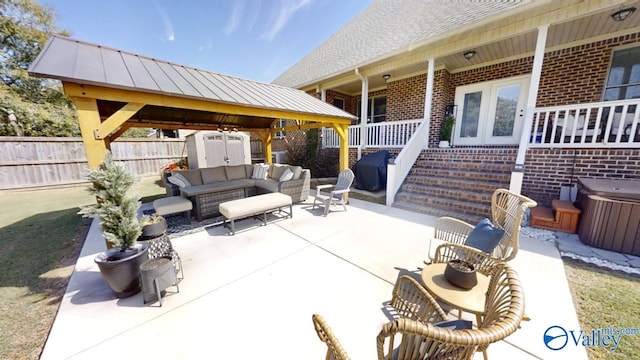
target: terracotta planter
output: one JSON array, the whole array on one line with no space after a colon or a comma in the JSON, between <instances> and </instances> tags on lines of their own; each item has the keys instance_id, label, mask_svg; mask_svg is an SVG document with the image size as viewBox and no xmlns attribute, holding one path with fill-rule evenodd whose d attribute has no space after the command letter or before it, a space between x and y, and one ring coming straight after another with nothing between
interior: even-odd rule
<instances>
[{"instance_id":1,"label":"terracotta planter","mask_svg":"<svg viewBox=\"0 0 640 360\"><path fill-rule=\"evenodd\" d=\"M140 265L148 259L148 247L144 244L136 244L122 255L119 248L111 248L97 255L94 260L97 264L99 268L103 278L110 288L118 298L125 298L140 292L141 287L140 282Z\"/></svg>"},{"instance_id":2,"label":"terracotta planter","mask_svg":"<svg viewBox=\"0 0 640 360\"><path fill-rule=\"evenodd\" d=\"M447 280L452 284L458 287L465 289L470 289L477 285L477 276L475 266L465 261L459 260L450 260L446 267L444 275Z\"/></svg>"}]
</instances>

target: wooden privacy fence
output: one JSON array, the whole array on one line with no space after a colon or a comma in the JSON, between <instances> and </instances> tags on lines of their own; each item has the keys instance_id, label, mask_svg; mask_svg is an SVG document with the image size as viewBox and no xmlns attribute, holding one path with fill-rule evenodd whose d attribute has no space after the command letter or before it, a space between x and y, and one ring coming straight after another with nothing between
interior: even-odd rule
<instances>
[{"instance_id":1,"label":"wooden privacy fence","mask_svg":"<svg viewBox=\"0 0 640 360\"><path fill-rule=\"evenodd\" d=\"M77 184L86 182L85 172L88 167L84 146L81 138L6 137L0 137L0 190L16 189ZM178 160L182 157L187 157L183 139L122 139L111 143L111 150L116 160L123 162L128 170L139 177L159 175L161 167Z\"/></svg>"}]
</instances>

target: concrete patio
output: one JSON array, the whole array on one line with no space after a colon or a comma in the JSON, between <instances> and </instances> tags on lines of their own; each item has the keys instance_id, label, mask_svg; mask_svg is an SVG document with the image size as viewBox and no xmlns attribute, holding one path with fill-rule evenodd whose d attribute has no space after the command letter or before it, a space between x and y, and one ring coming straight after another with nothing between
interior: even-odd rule
<instances>
[{"instance_id":1,"label":"concrete patio","mask_svg":"<svg viewBox=\"0 0 640 360\"><path fill-rule=\"evenodd\" d=\"M183 261L185 279L180 284L180 293L168 293L161 308L155 303L144 305L141 293L127 299L115 299L102 279L93 259L104 247L104 241L94 221L40 359L87 359L126 358L189 359L200 358L223 359L323 359L327 347L318 339L312 326L311 315L317 313L323 315L352 359L376 359L376 337L382 325L388 321L382 309L399 274L419 271L427 254L435 217L352 199L346 213L339 207L325 218L321 209L312 210L310 202L295 205L293 218L276 220L263 227L256 219L238 221L236 236L228 236L225 228L217 226L171 240ZM520 252L511 264L518 272L526 297L526 313L532 319L521 323L521 328L505 340L491 345L488 350L489 359L588 359L584 347L570 343L560 351L548 350L543 341L543 334L549 326L558 325L566 329L580 329L560 256L555 243L522 237Z\"/></svg>"}]
</instances>

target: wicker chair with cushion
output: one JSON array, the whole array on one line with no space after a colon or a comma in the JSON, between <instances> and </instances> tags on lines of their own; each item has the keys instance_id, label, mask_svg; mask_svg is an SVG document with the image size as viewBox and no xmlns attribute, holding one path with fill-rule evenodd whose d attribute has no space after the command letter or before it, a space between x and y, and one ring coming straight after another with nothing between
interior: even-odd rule
<instances>
[{"instance_id":1,"label":"wicker chair with cushion","mask_svg":"<svg viewBox=\"0 0 640 360\"><path fill-rule=\"evenodd\" d=\"M524 311L524 297L515 271L505 263L500 263L493 268L485 303L485 314L477 329L453 330L437 326L431 323L424 323L407 318L396 319L386 324L377 337L377 351L379 360L422 359L471 359L476 351L484 351L489 344L502 340L517 330L522 319ZM319 338L328 345L327 359L350 359L329 327L319 315L313 315L313 321Z\"/></svg>"},{"instance_id":2,"label":"wicker chair with cushion","mask_svg":"<svg viewBox=\"0 0 640 360\"><path fill-rule=\"evenodd\" d=\"M505 189L498 189L492 194L491 220L482 222L475 226L455 218L447 217L442 217L437 220L435 227L434 239L445 242L436 248L436 256L433 260L437 262L444 262L456 258L464 257L468 261L478 265L478 271L485 274L499 261L509 261L516 257L519 245L519 232L522 218L527 209L537 205L535 201L527 197L517 194ZM494 244L482 244L483 240L497 234ZM469 246L472 238L481 239L476 243Z\"/></svg>"}]
</instances>

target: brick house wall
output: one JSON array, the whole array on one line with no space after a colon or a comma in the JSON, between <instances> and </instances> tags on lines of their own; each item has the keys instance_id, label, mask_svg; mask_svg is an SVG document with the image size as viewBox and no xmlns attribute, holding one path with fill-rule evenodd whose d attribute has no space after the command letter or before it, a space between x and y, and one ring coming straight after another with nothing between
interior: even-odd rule
<instances>
[{"instance_id":1,"label":"brick house wall","mask_svg":"<svg viewBox=\"0 0 640 360\"><path fill-rule=\"evenodd\" d=\"M424 118L424 100L426 92L426 73L408 78L395 81L389 81L387 84L387 121L397 121Z\"/></svg>"},{"instance_id":2,"label":"brick house wall","mask_svg":"<svg viewBox=\"0 0 640 360\"><path fill-rule=\"evenodd\" d=\"M354 104L353 96L341 93L331 90L326 90L326 102L334 105L334 99L338 98L344 100L344 108L343 110L351 114L356 115L357 113L356 107ZM357 104L357 101L354 103Z\"/></svg>"},{"instance_id":3,"label":"brick house wall","mask_svg":"<svg viewBox=\"0 0 640 360\"><path fill-rule=\"evenodd\" d=\"M524 181L522 190L523 194L532 197L542 205L549 206L552 199L558 198L561 186L576 182L579 177L590 178L640 179L640 149L529 149L526 156ZM620 47L640 43L640 34L632 34L545 53L537 107L602 101L604 89L612 52ZM436 71L434 81L434 93L429 145L433 147L437 146L439 130L446 106L454 102L456 87L481 82L523 75L531 73L533 56L451 74L445 69ZM419 118L424 110L424 98L427 74L388 83L387 114L390 121ZM466 150L459 148L455 151L470 152L465 161L478 162L485 161L472 153L478 149L470 148ZM503 147L493 151L510 153L517 151L517 147ZM355 163L356 150L350 152L350 164ZM424 150L422 157L435 149Z\"/></svg>"},{"instance_id":4,"label":"brick house wall","mask_svg":"<svg viewBox=\"0 0 640 360\"><path fill-rule=\"evenodd\" d=\"M640 149L529 149L526 156L525 173L522 192L529 195L542 205L550 206L551 200L557 199L562 185L571 184L577 184L577 178L596 178L640 180Z\"/></svg>"}]
</instances>

